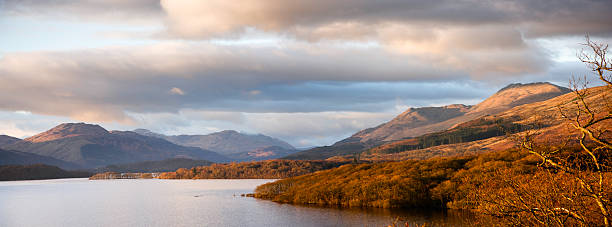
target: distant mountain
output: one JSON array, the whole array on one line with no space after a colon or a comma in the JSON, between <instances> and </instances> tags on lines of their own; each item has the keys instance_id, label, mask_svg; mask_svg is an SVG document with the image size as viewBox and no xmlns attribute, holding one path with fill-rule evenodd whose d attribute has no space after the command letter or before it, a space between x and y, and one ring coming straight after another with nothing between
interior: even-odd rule
<instances>
[{"instance_id":1,"label":"distant mountain","mask_svg":"<svg viewBox=\"0 0 612 227\"><path fill-rule=\"evenodd\" d=\"M56 140L74 137L93 137L104 136L110 133L105 129L98 125L89 124L81 123L64 123L66 124L61 124L47 131L33 136L25 139L25 141L34 143L38 143Z\"/></svg>"},{"instance_id":2,"label":"distant mountain","mask_svg":"<svg viewBox=\"0 0 612 227\"><path fill-rule=\"evenodd\" d=\"M45 156L29 153L17 151L13 151L3 150L0 149L0 165L24 165L43 164L57 166L66 169L75 169L80 168L80 166L72 163Z\"/></svg>"},{"instance_id":3,"label":"distant mountain","mask_svg":"<svg viewBox=\"0 0 612 227\"><path fill-rule=\"evenodd\" d=\"M253 135L241 133L231 130L227 130L206 135L185 135L169 136L157 133L144 129L137 129L133 131L142 135L151 136L164 139L179 145L197 147L208 150L214 151L227 156L235 160L245 161L246 160L264 160L278 158L298 151L289 144L281 140L260 134Z\"/></svg>"},{"instance_id":4,"label":"distant mountain","mask_svg":"<svg viewBox=\"0 0 612 227\"><path fill-rule=\"evenodd\" d=\"M5 135L0 135L0 147L1 147L15 143L21 141L21 139Z\"/></svg>"},{"instance_id":5,"label":"distant mountain","mask_svg":"<svg viewBox=\"0 0 612 227\"><path fill-rule=\"evenodd\" d=\"M76 164L84 168L94 168L114 164L161 160L171 158L185 158L211 160L217 162L229 161L227 157L214 152L194 147L189 147L177 145L160 138L145 136L132 132L114 131L110 132L100 126L82 123L65 123L57 126L47 131L10 145L4 146L4 149L21 151L49 157Z\"/></svg>"},{"instance_id":6,"label":"distant mountain","mask_svg":"<svg viewBox=\"0 0 612 227\"><path fill-rule=\"evenodd\" d=\"M282 147L276 146L268 146L266 147L262 147L254 149L250 151L238 153L228 154L227 156L235 160L246 161L258 161L276 159L292 154L299 151L296 149L287 149Z\"/></svg>"},{"instance_id":7,"label":"distant mountain","mask_svg":"<svg viewBox=\"0 0 612 227\"><path fill-rule=\"evenodd\" d=\"M517 106L547 100L568 93L569 89L549 83L532 83L528 84L512 84L503 88L479 104L472 106L457 104L440 107L433 107L411 108L390 121L373 128L365 129L344 140L338 142L331 146L315 148L287 156L288 159L323 159L338 155L356 154L366 149L391 142L446 130L465 122L489 115L497 114Z\"/></svg>"},{"instance_id":8,"label":"distant mountain","mask_svg":"<svg viewBox=\"0 0 612 227\"><path fill-rule=\"evenodd\" d=\"M111 165L101 168L96 169L96 172L108 172L131 173L141 173L164 172L171 172L175 171L180 168L187 168L187 169L199 166L208 166L214 163L206 160L197 160L182 158L173 158L159 161L148 161L142 162L121 164L115 165Z\"/></svg>"}]
</instances>

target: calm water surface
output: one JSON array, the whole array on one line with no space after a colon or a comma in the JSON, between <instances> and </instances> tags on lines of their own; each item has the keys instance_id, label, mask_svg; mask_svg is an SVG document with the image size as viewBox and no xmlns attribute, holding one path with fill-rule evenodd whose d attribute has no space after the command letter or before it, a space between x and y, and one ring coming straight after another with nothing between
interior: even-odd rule
<instances>
[{"instance_id":1,"label":"calm water surface","mask_svg":"<svg viewBox=\"0 0 612 227\"><path fill-rule=\"evenodd\" d=\"M454 213L449 214L427 211L405 211L378 209L342 209L287 205L238 195L252 192L255 187L272 180L104 180L91 181L87 179L59 179L52 180L0 182L0 226L290 226L294 227L305 226L385 226L390 224L396 219L413 223L421 223L425 222L454 226L463 225L468 218L465 214Z\"/></svg>"}]
</instances>

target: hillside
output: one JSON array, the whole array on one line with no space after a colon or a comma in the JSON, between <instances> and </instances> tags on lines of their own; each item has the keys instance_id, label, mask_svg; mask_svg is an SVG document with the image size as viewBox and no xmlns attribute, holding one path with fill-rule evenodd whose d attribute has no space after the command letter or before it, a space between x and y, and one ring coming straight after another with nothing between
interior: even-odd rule
<instances>
[{"instance_id":1,"label":"hillside","mask_svg":"<svg viewBox=\"0 0 612 227\"><path fill-rule=\"evenodd\" d=\"M289 155L282 159L299 160L321 160L336 156L348 155L350 156L361 152L367 149L369 147L365 144L360 142L351 142L341 141L331 146L327 146L317 147L307 150Z\"/></svg>"},{"instance_id":2,"label":"hillside","mask_svg":"<svg viewBox=\"0 0 612 227\"><path fill-rule=\"evenodd\" d=\"M4 150L0 149L0 165L23 165L44 164L48 165L57 166L66 169L76 169L80 167L78 165L53 158L24 152L16 151L12 151Z\"/></svg>"},{"instance_id":3,"label":"hillside","mask_svg":"<svg viewBox=\"0 0 612 227\"><path fill-rule=\"evenodd\" d=\"M52 166L40 164L36 164L34 165L10 165L0 166L0 181L27 180L55 179L62 178L83 178L91 176L92 174L87 172L77 171L67 171L62 169L55 166Z\"/></svg>"},{"instance_id":4,"label":"hillside","mask_svg":"<svg viewBox=\"0 0 612 227\"><path fill-rule=\"evenodd\" d=\"M137 129L133 131L146 136L151 136L164 139L176 144L184 146L198 147L207 150L211 150L229 157L233 160L243 161L247 160L264 160L282 157L298 151L293 146L281 140L260 134L253 135L251 134L246 134L231 130L227 130L206 135L183 135L169 136L157 133L144 129Z\"/></svg>"},{"instance_id":5,"label":"hillside","mask_svg":"<svg viewBox=\"0 0 612 227\"><path fill-rule=\"evenodd\" d=\"M0 135L0 148L4 146L9 145L20 141L22 140L14 137L13 137L5 135Z\"/></svg>"},{"instance_id":6,"label":"hillside","mask_svg":"<svg viewBox=\"0 0 612 227\"><path fill-rule=\"evenodd\" d=\"M215 161L227 161L227 158L214 152L193 147L187 147L174 144L163 139L145 136L132 132L113 131L109 132L100 126L81 123L66 123L53 128L47 131L5 147L5 149L26 152L49 157L76 164L83 168L94 168L114 164L160 160L171 158L181 158L201 159Z\"/></svg>"},{"instance_id":7,"label":"hillside","mask_svg":"<svg viewBox=\"0 0 612 227\"><path fill-rule=\"evenodd\" d=\"M413 138L397 141L372 148L359 157L370 160L391 160L424 159L435 157L444 157L464 155L471 155L491 151L499 151L507 149L515 145L511 134L529 129L536 128L541 135L535 139L550 142L562 142L576 133L569 129L568 121L562 118L558 108L560 107L567 113L575 113L575 107L572 103L575 98L575 94L571 93L543 101L519 106L495 115L487 116L463 123L451 129L440 132L428 134ZM591 104L591 110L605 113L606 103L604 87L594 87L586 90L589 94L584 101ZM603 129L612 128L609 122L604 122L597 126ZM333 158L340 160L353 158L350 155L343 158Z\"/></svg>"},{"instance_id":8,"label":"hillside","mask_svg":"<svg viewBox=\"0 0 612 227\"><path fill-rule=\"evenodd\" d=\"M411 108L390 121L373 128L365 129L344 140L338 142L331 146L315 148L290 155L284 158L291 159L324 159L339 155L350 155L360 153L365 150L385 144L412 138L431 133L452 129L464 123L489 115L495 115L522 105L547 100L568 93L569 89L548 83L533 83L529 84L512 84L503 88L479 104L472 106L457 104L440 107L433 107ZM418 148L418 142L407 142ZM486 139L481 135L479 139ZM446 143L437 143L441 145Z\"/></svg>"},{"instance_id":9,"label":"hillside","mask_svg":"<svg viewBox=\"0 0 612 227\"><path fill-rule=\"evenodd\" d=\"M363 142L371 140L393 141L448 129L453 127L458 124L484 116L500 113L520 105L542 101L570 92L569 89L548 83L532 83L530 84L511 84L501 89L497 92L477 105L472 106L454 105L439 107L412 108L390 121L373 129L367 129L352 136L358 138Z\"/></svg>"},{"instance_id":10,"label":"hillside","mask_svg":"<svg viewBox=\"0 0 612 227\"><path fill-rule=\"evenodd\" d=\"M472 107L460 104L455 104L441 107L432 107L410 108L390 121L376 127L363 130L350 137L358 139L362 142L373 141L385 141L392 140L395 138L402 138L410 136L408 135L423 134L419 131L419 128L425 128L428 126L466 115Z\"/></svg>"},{"instance_id":11,"label":"hillside","mask_svg":"<svg viewBox=\"0 0 612 227\"><path fill-rule=\"evenodd\" d=\"M488 172L492 172L501 167L510 167L527 171L533 171L537 163L525 153L513 151L483 154L478 156L447 158L437 158L425 160L409 160L398 162L390 162L358 164L348 164L337 168L321 171L311 174L283 179L273 182L258 186L255 191L254 197L287 203L351 207L416 208L426 207L431 208L446 207L457 194L470 192L471 185L463 185L459 187L453 183L463 178L474 179L482 179ZM461 197L456 200L466 199Z\"/></svg>"}]
</instances>

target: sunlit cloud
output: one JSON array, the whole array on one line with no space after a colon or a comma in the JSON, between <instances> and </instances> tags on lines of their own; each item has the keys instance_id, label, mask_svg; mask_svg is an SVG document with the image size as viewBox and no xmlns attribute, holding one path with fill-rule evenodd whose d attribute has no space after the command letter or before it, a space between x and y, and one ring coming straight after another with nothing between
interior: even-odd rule
<instances>
[{"instance_id":1,"label":"sunlit cloud","mask_svg":"<svg viewBox=\"0 0 612 227\"><path fill-rule=\"evenodd\" d=\"M175 87L174 87L170 89L169 92L170 93L176 95L185 95L185 93L182 89Z\"/></svg>"}]
</instances>

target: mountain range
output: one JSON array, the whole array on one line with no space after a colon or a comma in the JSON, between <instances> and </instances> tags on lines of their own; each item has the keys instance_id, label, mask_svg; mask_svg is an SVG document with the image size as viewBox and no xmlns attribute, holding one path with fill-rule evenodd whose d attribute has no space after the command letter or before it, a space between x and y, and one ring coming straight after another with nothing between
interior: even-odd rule
<instances>
[{"instance_id":1,"label":"mountain range","mask_svg":"<svg viewBox=\"0 0 612 227\"><path fill-rule=\"evenodd\" d=\"M80 168L101 169L113 165L126 169L131 168L129 163L142 163L137 165L158 166L162 163L173 163L172 168L178 163L196 163L191 161L178 161L172 159L206 160L216 162L262 160L281 158L286 159L317 160L330 159L344 160L358 155L362 158L376 160L386 160L409 159L477 153L493 150L506 149L513 144L502 135L523 131L533 127L536 121L531 118L544 114L553 114L557 104L571 102L574 94L567 94L571 90L549 83L533 83L529 84L510 84L476 105L455 104L439 107L410 108L390 121L375 127L362 130L330 146L317 147L306 150L299 151L289 144L280 140L260 134L255 135L245 134L230 130L204 135L183 135L169 136L142 129L131 131L109 131L97 125L81 123L68 123L59 125L47 131L23 140L7 136L0 136L0 164L32 164L38 162L70 169ZM560 130L561 122L548 122L547 130ZM598 98L593 98L593 102L602 102Z\"/></svg>"},{"instance_id":2,"label":"mountain range","mask_svg":"<svg viewBox=\"0 0 612 227\"><path fill-rule=\"evenodd\" d=\"M17 142L3 146L2 149L25 152L57 159L75 164L83 168L94 168L112 164L159 160L178 157L197 159L203 159L218 162L228 161L228 158L217 153L199 148L180 146L159 138L144 136L130 131L108 131L100 126L82 123L64 123L44 132Z\"/></svg>"},{"instance_id":3,"label":"mountain range","mask_svg":"<svg viewBox=\"0 0 612 227\"><path fill-rule=\"evenodd\" d=\"M109 131L98 125L82 123L65 123L23 140L5 135L0 136L0 165L24 165L40 163L57 166L67 169L101 169L110 165L119 165L123 168L135 168L143 165L138 163L150 161L165 161L160 163L152 163L158 166L166 166L173 168L182 164L187 164L183 168L192 167L193 163L225 162L233 161L264 160L276 158L290 154L297 150L286 142L260 134L256 135L241 134L235 131L224 131L207 135L193 135L167 136L140 129L134 131ZM171 159L186 160L194 160L178 162ZM198 160L207 160L202 162Z\"/></svg>"},{"instance_id":4,"label":"mountain range","mask_svg":"<svg viewBox=\"0 0 612 227\"><path fill-rule=\"evenodd\" d=\"M349 137L330 146L319 147L289 155L286 159L324 159L337 156L356 154L371 148L386 144L427 134L451 129L463 123L486 116L502 113L518 106L547 100L570 92L570 89L547 83L516 84L510 84L483 101L473 106L456 104L439 107L432 107L410 108L390 121L375 127L362 130Z\"/></svg>"},{"instance_id":5,"label":"mountain range","mask_svg":"<svg viewBox=\"0 0 612 227\"><path fill-rule=\"evenodd\" d=\"M502 151L515 147L517 132L535 129L537 133L533 140L540 143L564 144L568 146L578 146L578 144L567 143L567 138L576 138L578 135L576 130L568 124L568 120L561 115L562 111L568 117L577 112L576 102L576 94L569 93L546 100L517 106L509 110L493 115L489 115L463 123L447 130L427 134L412 138L395 141L365 150L360 154L362 158L372 160L390 160L423 159L434 157L443 157L463 155L473 155L488 152ZM603 87L595 87L580 91L586 94L584 101L589 104L589 109L597 113L609 113L610 103L605 94L609 94L609 88ZM604 121L593 126L604 131L612 127L609 121ZM332 158L343 160L351 157L337 157Z\"/></svg>"},{"instance_id":6,"label":"mountain range","mask_svg":"<svg viewBox=\"0 0 612 227\"><path fill-rule=\"evenodd\" d=\"M145 129L137 129L133 131L142 135L155 137L164 139L173 143L184 146L197 147L207 150L211 150L226 156L233 160L247 161L258 160L264 160L278 158L297 152L296 148L284 141L261 134L246 134L231 130L226 130L205 135L180 135L170 136L152 132Z\"/></svg>"}]
</instances>

